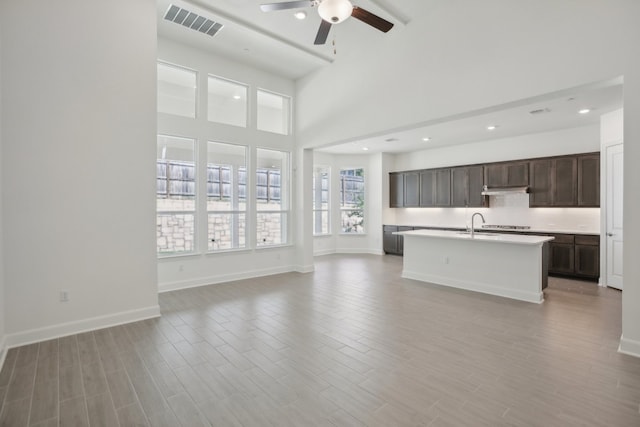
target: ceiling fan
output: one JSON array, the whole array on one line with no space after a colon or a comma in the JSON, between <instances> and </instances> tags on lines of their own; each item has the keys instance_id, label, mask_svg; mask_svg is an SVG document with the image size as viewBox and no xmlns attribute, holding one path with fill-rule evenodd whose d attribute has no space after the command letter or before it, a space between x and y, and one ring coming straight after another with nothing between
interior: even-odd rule
<instances>
[{"instance_id":1,"label":"ceiling fan","mask_svg":"<svg viewBox=\"0 0 640 427\"><path fill-rule=\"evenodd\" d=\"M318 13L322 20L315 39L314 44L319 45L325 44L332 25L337 24L342 22L351 16L381 31L386 33L393 27L392 23L368 11L357 6L353 6L349 0L298 0L278 3L262 4L260 9L265 12L318 6Z\"/></svg>"}]
</instances>

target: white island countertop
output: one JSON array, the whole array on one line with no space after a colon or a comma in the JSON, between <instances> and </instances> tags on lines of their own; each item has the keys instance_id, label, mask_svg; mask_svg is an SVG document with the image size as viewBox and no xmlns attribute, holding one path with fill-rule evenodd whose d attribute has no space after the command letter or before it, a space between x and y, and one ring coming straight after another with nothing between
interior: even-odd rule
<instances>
[{"instance_id":1,"label":"white island countertop","mask_svg":"<svg viewBox=\"0 0 640 427\"><path fill-rule=\"evenodd\" d=\"M536 303L541 303L544 299L543 290L546 286L547 280L548 241L554 240L554 236L547 236L474 232L474 238L468 233L460 231L432 230L413 230L394 233L404 237L404 249L402 277L430 283L474 291Z\"/></svg>"},{"instance_id":2,"label":"white island countertop","mask_svg":"<svg viewBox=\"0 0 640 427\"><path fill-rule=\"evenodd\" d=\"M523 245L539 245L545 242L555 239L551 236L523 235L510 233L488 233L480 231L475 231L472 239L470 232L458 231L434 230L413 230L411 231L403 231L393 233L400 235L421 236L433 238L452 239L464 239L472 241L516 244Z\"/></svg>"}]
</instances>

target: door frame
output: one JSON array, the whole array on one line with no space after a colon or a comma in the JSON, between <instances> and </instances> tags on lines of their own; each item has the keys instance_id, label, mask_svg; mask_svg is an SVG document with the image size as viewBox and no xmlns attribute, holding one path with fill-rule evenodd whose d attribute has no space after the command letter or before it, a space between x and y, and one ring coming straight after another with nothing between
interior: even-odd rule
<instances>
[{"instance_id":1,"label":"door frame","mask_svg":"<svg viewBox=\"0 0 640 427\"><path fill-rule=\"evenodd\" d=\"M608 197L608 181L609 175L607 150L614 146L621 145L624 153L624 149L623 140L619 140L609 141L601 145L601 192L600 213L601 221L600 244L600 276L598 285L606 288L609 274L608 267L608 227L608 205L607 201Z\"/></svg>"}]
</instances>

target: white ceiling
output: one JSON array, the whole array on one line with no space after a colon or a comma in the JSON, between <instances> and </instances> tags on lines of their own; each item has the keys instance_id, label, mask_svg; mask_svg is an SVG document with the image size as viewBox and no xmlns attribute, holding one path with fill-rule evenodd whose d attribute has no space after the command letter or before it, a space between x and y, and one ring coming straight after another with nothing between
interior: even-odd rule
<instances>
[{"instance_id":1,"label":"white ceiling","mask_svg":"<svg viewBox=\"0 0 640 427\"><path fill-rule=\"evenodd\" d=\"M316 8L309 7L305 8L266 12L260 10L260 4L282 2L277 0L158 0L158 30L159 36L178 41L212 53L223 55L233 60L273 72L292 79L300 78L347 55L355 49L373 49L386 35L363 22L350 18L341 24L333 25L326 44L318 47L313 44L320 22ZM389 0L359 0L351 2L395 24L390 32L401 31L413 16L425 8L426 0L404 0L400 2ZM223 24L223 28L214 38L163 19L171 3ZM307 19L297 20L292 14L300 10L307 11Z\"/></svg>"},{"instance_id":2,"label":"white ceiling","mask_svg":"<svg viewBox=\"0 0 640 427\"><path fill-rule=\"evenodd\" d=\"M316 47L313 43L320 21L315 8L292 9L264 13L260 9L260 4L280 2L276 0L158 0L158 35L292 79L300 78L347 56L358 49L373 49L387 37L411 24L411 18L429 12L430 1L422 0L358 0L353 3L394 23L394 27L387 35L353 18L337 25L333 25L326 45ZM397 153L480 141L581 126L597 123L600 115L622 107L622 81L619 79L555 93L425 123L419 123L407 128L390 130L382 134L365 136L357 140L337 142L331 146L319 148L319 151L340 154L362 154L365 146L368 153L383 152ZM214 38L162 19L171 3L223 24L223 28ZM306 10L306 20L298 20L292 14L299 10ZM548 108L548 113L533 115L529 111ZM592 113L581 115L576 112L582 108L592 108ZM491 133L485 129L491 123L499 126ZM423 142L423 137L430 137L431 141Z\"/></svg>"},{"instance_id":3,"label":"white ceiling","mask_svg":"<svg viewBox=\"0 0 640 427\"><path fill-rule=\"evenodd\" d=\"M599 123L601 115L623 107L623 88L621 78L538 97L488 109L417 125L407 129L400 129L382 134L320 148L319 151L337 154L363 154L365 147L367 153L383 152L394 153L422 150L438 147L513 137L520 135L584 126ZM529 112L546 108L548 112L533 114ZM581 114L577 112L585 108L592 110L587 114ZM497 129L490 131L486 128L490 125L496 125ZM431 138L428 142L422 140L426 137Z\"/></svg>"}]
</instances>

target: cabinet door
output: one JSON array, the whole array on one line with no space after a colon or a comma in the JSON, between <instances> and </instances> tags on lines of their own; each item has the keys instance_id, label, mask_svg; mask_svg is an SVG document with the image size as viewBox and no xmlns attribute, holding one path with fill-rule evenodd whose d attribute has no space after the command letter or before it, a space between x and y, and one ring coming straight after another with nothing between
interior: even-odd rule
<instances>
[{"instance_id":1,"label":"cabinet door","mask_svg":"<svg viewBox=\"0 0 640 427\"><path fill-rule=\"evenodd\" d=\"M482 194L484 182L483 170L483 166L472 166L467 168L468 184L468 207L482 207L487 206L487 196L483 196Z\"/></svg>"},{"instance_id":2,"label":"cabinet door","mask_svg":"<svg viewBox=\"0 0 640 427\"><path fill-rule=\"evenodd\" d=\"M469 205L469 179L468 168L461 167L463 168L455 168L451 169L451 206L456 207L464 207Z\"/></svg>"},{"instance_id":3,"label":"cabinet door","mask_svg":"<svg viewBox=\"0 0 640 427\"><path fill-rule=\"evenodd\" d=\"M436 187L435 195L436 197L435 206L451 206L451 169L440 169L435 171Z\"/></svg>"},{"instance_id":4,"label":"cabinet door","mask_svg":"<svg viewBox=\"0 0 640 427\"><path fill-rule=\"evenodd\" d=\"M402 207L404 202L404 175L400 173L389 173L389 181L390 189L389 195L390 207Z\"/></svg>"},{"instance_id":5,"label":"cabinet door","mask_svg":"<svg viewBox=\"0 0 640 427\"><path fill-rule=\"evenodd\" d=\"M554 168L552 177L553 197L553 206L577 206L577 160L574 156L558 158L554 160Z\"/></svg>"},{"instance_id":6,"label":"cabinet door","mask_svg":"<svg viewBox=\"0 0 640 427\"><path fill-rule=\"evenodd\" d=\"M420 173L420 207L431 207L435 206L435 186L436 182L434 170L425 170Z\"/></svg>"},{"instance_id":7,"label":"cabinet door","mask_svg":"<svg viewBox=\"0 0 640 427\"><path fill-rule=\"evenodd\" d=\"M506 185L506 180L504 164L490 164L484 166L484 184L490 187L502 187Z\"/></svg>"},{"instance_id":8,"label":"cabinet door","mask_svg":"<svg viewBox=\"0 0 640 427\"><path fill-rule=\"evenodd\" d=\"M572 274L574 273L574 244L559 243L555 243L552 241L549 245L549 273Z\"/></svg>"},{"instance_id":9,"label":"cabinet door","mask_svg":"<svg viewBox=\"0 0 640 427\"><path fill-rule=\"evenodd\" d=\"M408 172L404 174L404 207L418 207L420 204L420 177L418 172Z\"/></svg>"},{"instance_id":10,"label":"cabinet door","mask_svg":"<svg viewBox=\"0 0 640 427\"><path fill-rule=\"evenodd\" d=\"M578 156L578 197L578 205L583 206L600 207L600 155L598 154Z\"/></svg>"},{"instance_id":11,"label":"cabinet door","mask_svg":"<svg viewBox=\"0 0 640 427\"><path fill-rule=\"evenodd\" d=\"M398 231L398 227L391 225L383 225L383 251L388 254L397 254L398 252L397 241L398 243L398 236L392 233Z\"/></svg>"},{"instance_id":12,"label":"cabinet door","mask_svg":"<svg viewBox=\"0 0 640 427\"><path fill-rule=\"evenodd\" d=\"M553 161L549 159L545 159L543 160L534 160L530 162L530 196L530 207L553 206L553 194L551 186L552 168Z\"/></svg>"},{"instance_id":13,"label":"cabinet door","mask_svg":"<svg viewBox=\"0 0 640 427\"><path fill-rule=\"evenodd\" d=\"M507 163L503 166L505 170L504 172L506 175L506 186L525 186L529 184L529 161L523 162L513 162Z\"/></svg>"},{"instance_id":14,"label":"cabinet door","mask_svg":"<svg viewBox=\"0 0 640 427\"><path fill-rule=\"evenodd\" d=\"M595 279L599 278L599 266L600 262L599 257L599 246L591 245L581 245L575 244L575 274Z\"/></svg>"}]
</instances>

